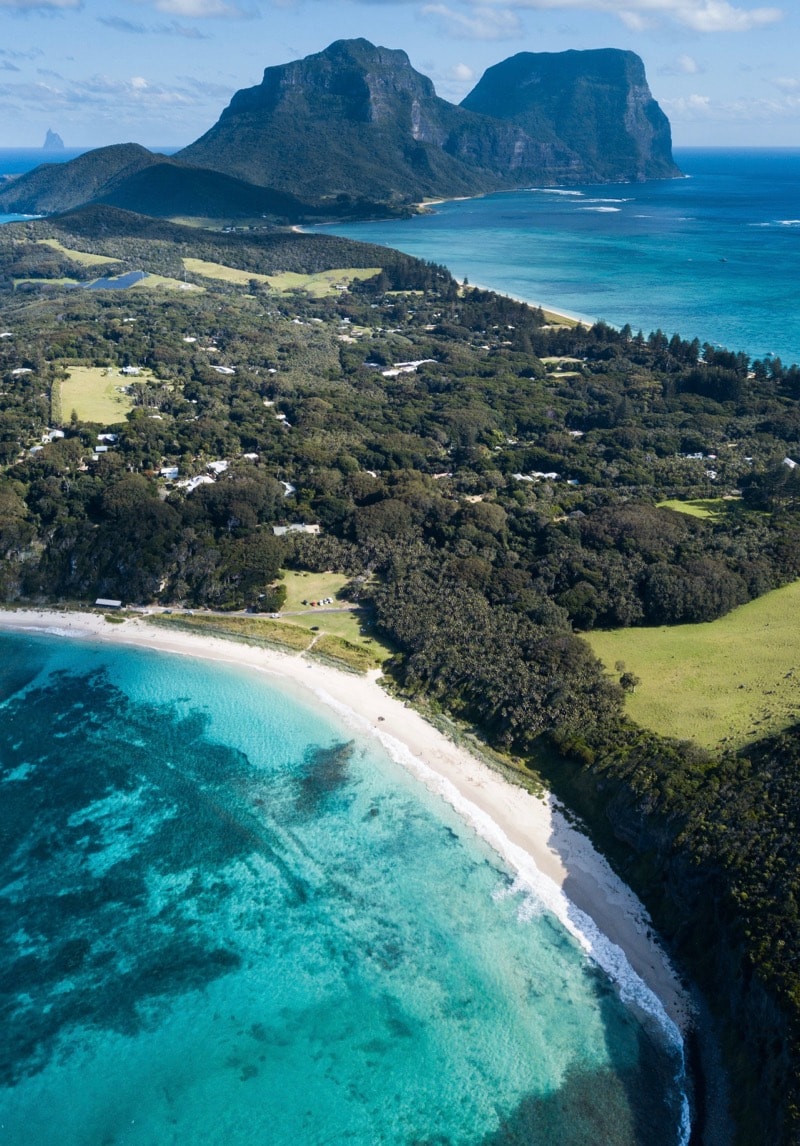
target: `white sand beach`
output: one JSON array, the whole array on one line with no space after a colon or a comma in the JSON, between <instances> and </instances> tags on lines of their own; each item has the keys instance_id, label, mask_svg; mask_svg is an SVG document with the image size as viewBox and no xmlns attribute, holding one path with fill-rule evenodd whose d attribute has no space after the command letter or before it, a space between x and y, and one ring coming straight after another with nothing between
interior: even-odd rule
<instances>
[{"instance_id":1,"label":"white sand beach","mask_svg":"<svg viewBox=\"0 0 800 1146\"><path fill-rule=\"evenodd\" d=\"M559 917L587 951L620 985L622 995L663 1022L669 1018L682 1033L691 1023L692 1003L655 937L645 909L581 832L568 823L552 796L539 798L518 787L439 732L413 709L386 693L379 685L377 671L363 678L319 664L299 654L283 653L213 637L157 627L137 618L114 624L99 614L50 610L0 610L0 629L32 631L141 647L251 667L309 690L356 732L378 738L390 754L446 800L518 871L521 891L528 888Z\"/></svg>"}]
</instances>

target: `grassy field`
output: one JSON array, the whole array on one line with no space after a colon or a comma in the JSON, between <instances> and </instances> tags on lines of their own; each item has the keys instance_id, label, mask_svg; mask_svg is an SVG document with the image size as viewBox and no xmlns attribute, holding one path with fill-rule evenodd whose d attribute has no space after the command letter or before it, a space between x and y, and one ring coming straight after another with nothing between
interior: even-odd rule
<instances>
[{"instance_id":1,"label":"grassy field","mask_svg":"<svg viewBox=\"0 0 800 1146\"><path fill-rule=\"evenodd\" d=\"M81 265L89 267L119 263L120 260L105 256L79 251L75 249L66 247L54 238L36 240L39 244L48 246Z\"/></svg>"},{"instance_id":2,"label":"grassy field","mask_svg":"<svg viewBox=\"0 0 800 1146\"><path fill-rule=\"evenodd\" d=\"M265 275L233 268L217 263L189 257L183 259L183 264L189 273L204 277L246 286L253 280L270 286L270 278Z\"/></svg>"},{"instance_id":3,"label":"grassy field","mask_svg":"<svg viewBox=\"0 0 800 1146\"><path fill-rule=\"evenodd\" d=\"M370 633L367 612L355 608L340 612L327 612L315 610L285 618L293 624L320 634L335 637L366 651L375 664L381 663L391 654L391 650ZM307 607L303 603L330 597L334 598L334 605L340 604L336 597L348 580L344 575L329 572L321 573L286 571L284 581L288 594L282 611L289 612Z\"/></svg>"},{"instance_id":4,"label":"grassy field","mask_svg":"<svg viewBox=\"0 0 800 1146\"><path fill-rule=\"evenodd\" d=\"M62 420L68 420L73 410L77 412L79 419L106 425L124 421L127 413L134 405L127 394L120 392L119 387L126 386L126 380L117 372L111 372L105 368L76 366L70 369L67 380L61 382L60 399Z\"/></svg>"},{"instance_id":5,"label":"grassy field","mask_svg":"<svg viewBox=\"0 0 800 1146\"><path fill-rule=\"evenodd\" d=\"M709 748L722 744L736 748L785 728L800 719L800 582L795 582L737 609L713 623L646 629L627 629L587 634L585 638L613 676L619 677L618 662L642 680L634 693L628 695L626 710L634 721L667 736L691 740Z\"/></svg>"},{"instance_id":6,"label":"grassy field","mask_svg":"<svg viewBox=\"0 0 800 1146\"><path fill-rule=\"evenodd\" d=\"M154 614L146 617L147 622L168 628L175 628L261 644L301 652L308 648L313 638L306 630L267 618L256 616L222 616L175 614Z\"/></svg>"},{"instance_id":7,"label":"grassy field","mask_svg":"<svg viewBox=\"0 0 800 1146\"><path fill-rule=\"evenodd\" d=\"M17 278L13 280L14 287L26 284L35 284L43 289L68 286L75 287L79 285L79 280L66 277L44 279L27 277L28 278Z\"/></svg>"},{"instance_id":8,"label":"grassy field","mask_svg":"<svg viewBox=\"0 0 800 1146\"><path fill-rule=\"evenodd\" d=\"M716 517L726 508L727 502L721 498L711 498L707 499L697 499L684 501L676 499L668 500L658 503L657 508L668 508L687 515L702 518Z\"/></svg>"},{"instance_id":9,"label":"grassy field","mask_svg":"<svg viewBox=\"0 0 800 1146\"><path fill-rule=\"evenodd\" d=\"M274 275L266 275L234 268L221 264L193 258L183 258L184 265L189 273L246 286L253 280L264 284L277 291L303 290L315 297L322 297L336 293L337 284L348 284L354 280L371 278L380 272L380 268L340 268L309 275L286 272Z\"/></svg>"},{"instance_id":10,"label":"grassy field","mask_svg":"<svg viewBox=\"0 0 800 1146\"><path fill-rule=\"evenodd\" d=\"M332 596L337 603L337 596L348 582L348 578L341 574L328 572L322 573L301 572L286 570L284 576L283 583L287 591L284 610L293 610L303 608L303 601L318 600Z\"/></svg>"}]
</instances>

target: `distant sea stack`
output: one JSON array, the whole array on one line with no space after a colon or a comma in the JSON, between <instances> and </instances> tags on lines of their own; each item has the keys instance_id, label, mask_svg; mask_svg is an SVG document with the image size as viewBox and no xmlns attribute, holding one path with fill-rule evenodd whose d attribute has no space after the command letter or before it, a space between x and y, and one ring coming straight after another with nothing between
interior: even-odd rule
<instances>
[{"instance_id":1,"label":"distant sea stack","mask_svg":"<svg viewBox=\"0 0 800 1146\"><path fill-rule=\"evenodd\" d=\"M65 147L64 143L60 135L48 128L45 138L42 149L51 152L63 151Z\"/></svg>"}]
</instances>

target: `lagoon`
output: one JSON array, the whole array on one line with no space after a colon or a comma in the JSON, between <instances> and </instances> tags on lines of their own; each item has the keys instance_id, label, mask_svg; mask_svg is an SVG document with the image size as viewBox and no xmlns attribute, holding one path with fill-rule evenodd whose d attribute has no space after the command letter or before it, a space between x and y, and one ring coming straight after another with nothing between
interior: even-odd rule
<instances>
[{"instance_id":1,"label":"lagoon","mask_svg":"<svg viewBox=\"0 0 800 1146\"><path fill-rule=\"evenodd\" d=\"M325 229L355 239L382 244L446 266L457 278L591 321L601 319L614 325L697 338L757 357L778 356L786 364L800 360L800 150L686 149L674 153L687 178L644 183L560 188L532 188L434 205L428 214L406 220L334 225Z\"/></svg>"},{"instance_id":2,"label":"lagoon","mask_svg":"<svg viewBox=\"0 0 800 1146\"><path fill-rule=\"evenodd\" d=\"M612 1146L685 1141L676 1045L652 1014L622 1002L621 983L606 976L543 902L461 816L392 758L308 694L238 666L80 640L54 624L49 634L2 634L0 758L4 819L0 910L6 946L1 969L7 1012L0 1113L8 1146L93 1146L105 1142L258 1144L443 1141L466 1146L599 1142Z\"/></svg>"}]
</instances>

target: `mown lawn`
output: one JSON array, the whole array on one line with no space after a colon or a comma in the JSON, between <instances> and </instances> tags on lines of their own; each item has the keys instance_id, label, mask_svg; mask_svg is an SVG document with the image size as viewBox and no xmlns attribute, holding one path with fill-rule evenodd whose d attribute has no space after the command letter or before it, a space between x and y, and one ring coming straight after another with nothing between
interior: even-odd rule
<instances>
[{"instance_id":1,"label":"mown lawn","mask_svg":"<svg viewBox=\"0 0 800 1146\"><path fill-rule=\"evenodd\" d=\"M622 670L632 673L642 681L626 700L626 710L636 723L670 737L692 740L708 748L723 744L736 749L760 737L776 733L800 719L800 582L795 582L741 607L717 621L703 624L589 633L585 638L612 676L618 678ZM615 668L621 661L625 670Z\"/></svg>"},{"instance_id":2,"label":"mown lawn","mask_svg":"<svg viewBox=\"0 0 800 1146\"><path fill-rule=\"evenodd\" d=\"M319 600L328 597L334 597L334 603L338 604L337 595L349 581L345 575L329 572L317 573L286 570L282 582L288 591L283 610L292 610L304 608L303 601Z\"/></svg>"},{"instance_id":3,"label":"mown lawn","mask_svg":"<svg viewBox=\"0 0 800 1146\"><path fill-rule=\"evenodd\" d=\"M134 407L130 396L119 389L128 385L128 380L116 371L110 372L107 368L76 366L71 368L67 379L61 383L61 405L62 417L66 422L74 409L82 421L96 422L106 425L124 421L126 413Z\"/></svg>"},{"instance_id":4,"label":"mown lawn","mask_svg":"<svg viewBox=\"0 0 800 1146\"><path fill-rule=\"evenodd\" d=\"M663 501L657 504L657 508L668 508L687 515L705 519L718 516L723 512L729 503L724 498L709 498L705 499L682 500L672 499Z\"/></svg>"},{"instance_id":5,"label":"mown lawn","mask_svg":"<svg viewBox=\"0 0 800 1146\"><path fill-rule=\"evenodd\" d=\"M339 612L327 612L325 606L315 609L303 605L303 601L317 601L329 597L333 597L333 607L341 604L337 596L349 579L343 575L330 572L319 573L286 571L284 581L287 591L287 597L283 609L284 614L307 608L311 611L285 617L286 621L310 631L323 635L327 634L364 649L379 664L391 654L391 650L372 634L369 627L369 614L364 610L354 608Z\"/></svg>"}]
</instances>

